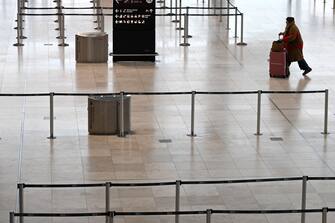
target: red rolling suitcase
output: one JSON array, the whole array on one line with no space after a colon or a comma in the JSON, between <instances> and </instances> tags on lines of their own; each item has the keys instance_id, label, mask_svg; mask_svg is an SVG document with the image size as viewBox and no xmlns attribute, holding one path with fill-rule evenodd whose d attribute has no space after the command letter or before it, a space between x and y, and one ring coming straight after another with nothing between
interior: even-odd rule
<instances>
[{"instance_id":1,"label":"red rolling suitcase","mask_svg":"<svg viewBox=\"0 0 335 223\"><path fill-rule=\"evenodd\" d=\"M286 50L284 50L280 52L270 52L269 67L269 71L270 77L279 78L286 78L289 76L289 72L287 67L286 56Z\"/></svg>"}]
</instances>

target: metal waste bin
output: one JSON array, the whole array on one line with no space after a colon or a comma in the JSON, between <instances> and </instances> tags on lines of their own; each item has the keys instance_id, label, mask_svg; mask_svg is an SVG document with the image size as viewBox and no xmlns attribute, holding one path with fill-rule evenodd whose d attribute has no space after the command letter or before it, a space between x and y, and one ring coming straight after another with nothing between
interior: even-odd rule
<instances>
[{"instance_id":1,"label":"metal waste bin","mask_svg":"<svg viewBox=\"0 0 335 223\"><path fill-rule=\"evenodd\" d=\"M108 61L108 34L104 32L85 32L87 33L82 33L76 34L76 52L75 54L76 58L76 62L83 63L103 63Z\"/></svg>"},{"instance_id":2,"label":"metal waste bin","mask_svg":"<svg viewBox=\"0 0 335 223\"><path fill-rule=\"evenodd\" d=\"M106 135L119 134L121 129L121 96L93 96L88 98L88 128L89 134ZM123 112L124 116L124 133L130 133L131 129L130 120L130 101L131 97L128 95L124 95L124 108Z\"/></svg>"}]
</instances>

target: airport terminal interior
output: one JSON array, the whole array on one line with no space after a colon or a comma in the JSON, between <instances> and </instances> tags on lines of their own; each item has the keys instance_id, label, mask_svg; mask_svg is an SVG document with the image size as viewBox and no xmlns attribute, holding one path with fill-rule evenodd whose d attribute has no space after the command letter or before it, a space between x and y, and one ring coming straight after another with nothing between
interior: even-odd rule
<instances>
[{"instance_id":1,"label":"airport terminal interior","mask_svg":"<svg viewBox=\"0 0 335 223\"><path fill-rule=\"evenodd\" d=\"M51 14L47 16L23 16L23 46L13 46L17 41L17 1L2 0L0 4L0 103L0 222L9 222L9 212L19 213L20 203L17 183L37 184L135 183L189 181L200 181L297 177L335 177L335 103L334 99L335 73L335 14L333 0L230 0L243 15L243 27L241 27L241 14L237 16L237 37L235 37L235 10L231 9L229 19L227 9L216 9L215 16L208 15L215 10L208 8L208 0L182 0L182 6L195 7L189 12L188 31L192 38L185 39L191 46L182 46L184 31L175 29L185 24L170 22L176 17L166 15L171 10L159 8L164 5L170 8L170 1L156 3L156 13L166 16L156 16L156 62L128 61L114 62L110 55L107 63L77 63L75 56L75 34L96 31L95 16L65 15L64 23L67 47L59 46L55 9L23 9L26 14ZM180 211L222 210L290 210L302 208L302 180L292 181L254 182L234 184L180 184ZM4 94L27 93L117 93L122 92L205 92L194 96L194 136L190 136L192 125L191 116L192 94L144 95L131 95L130 115L131 133L122 138L117 135L96 135L88 133L88 96L54 96L54 139L50 139L50 96L10 96ZM24 213L74 213L105 212L105 187L80 187L76 188L24 188ZM176 185L138 187L110 187L109 210L119 212L175 211ZM269 55L272 43L285 28L285 18L293 15L304 41L304 57L313 70L304 77L296 62L291 64L289 78L269 78ZM211 214L211 222L238 223L305 223L324 222L320 212L306 214L303 222L301 213L267 214ZM335 181L331 180L307 180L306 209L335 208ZM180 215L177 222L175 216L114 216L113 223L209 223L205 214ZM106 222L105 216L75 217L16 217L13 222L53 222L57 223ZM313 91L308 93L294 94L262 93L259 136L257 132L258 91ZM109 36L109 53L113 52L113 18L107 14L104 18L104 30ZM57 7L53 0L27 0L24 7L37 8ZM88 0L61 0L62 7L92 7L93 3ZM82 14L97 13L91 9L63 9L63 13ZM249 91L253 94L206 94L206 92L242 92ZM211 0L210 7L226 5L226 0ZM328 222L335 220L335 212L328 211ZM112 0L102 0L101 6L113 6ZM329 92L328 109L325 108L326 88ZM102 13L111 14L112 10L105 9Z\"/></svg>"}]
</instances>

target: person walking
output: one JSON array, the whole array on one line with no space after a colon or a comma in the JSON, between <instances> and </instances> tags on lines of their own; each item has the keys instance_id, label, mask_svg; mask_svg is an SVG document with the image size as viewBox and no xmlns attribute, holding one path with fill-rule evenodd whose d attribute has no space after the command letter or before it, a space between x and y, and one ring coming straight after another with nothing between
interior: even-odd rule
<instances>
[{"instance_id":1,"label":"person walking","mask_svg":"<svg viewBox=\"0 0 335 223\"><path fill-rule=\"evenodd\" d=\"M286 20L286 27L284 32L280 32L279 35L280 37L282 34L283 38L282 39L285 44L285 47L287 51L287 57L288 75L289 73L289 67L291 63L297 61L300 69L305 71L301 74L304 76L310 72L312 71L312 69L307 63L304 58L303 53L303 41L299 30L295 23L294 18L295 17L287 17Z\"/></svg>"}]
</instances>

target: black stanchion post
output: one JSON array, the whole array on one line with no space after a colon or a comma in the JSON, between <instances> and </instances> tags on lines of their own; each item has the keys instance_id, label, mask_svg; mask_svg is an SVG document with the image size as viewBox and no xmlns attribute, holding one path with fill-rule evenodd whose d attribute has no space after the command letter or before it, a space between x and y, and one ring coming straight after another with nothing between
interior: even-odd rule
<instances>
[{"instance_id":1,"label":"black stanchion post","mask_svg":"<svg viewBox=\"0 0 335 223\"><path fill-rule=\"evenodd\" d=\"M172 22L177 23L179 22L178 17L178 0L175 0L175 18L176 19L172 20Z\"/></svg>"},{"instance_id":2,"label":"black stanchion post","mask_svg":"<svg viewBox=\"0 0 335 223\"><path fill-rule=\"evenodd\" d=\"M19 222L22 223L24 223L24 217L22 215L24 212L24 184L20 183L19 185L18 183L19 195L19 214L21 214L19 218Z\"/></svg>"},{"instance_id":3,"label":"black stanchion post","mask_svg":"<svg viewBox=\"0 0 335 223\"><path fill-rule=\"evenodd\" d=\"M125 137L124 124L124 93L122 90L120 93L120 111L121 115L120 113L121 118L120 123L121 121L120 126L121 124L120 132L119 136L121 137Z\"/></svg>"},{"instance_id":4,"label":"black stanchion post","mask_svg":"<svg viewBox=\"0 0 335 223\"><path fill-rule=\"evenodd\" d=\"M115 211L111 212L110 213L110 223L113 223L114 222L115 212Z\"/></svg>"},{"instance_id":5,"label":"black stanchion post","mask_svg":"<svg viewBox=\"0 0 335 223\"><path fill-rule=\"evenodd\" d=\"M207 209L206 212L206 223L211 223L211 218L212 210L211 209Z\"/></svg>"},{"instance_id":6,"label":"black stanchion post","mask_svg":"<svg viewBox=\"0 0 335 223\"><path fill-rule=\"evenodd\" d=\"M100 18L101 20L101 30L100 28L101 32L105 32L105 19L103 14Z\"/></svg>"},{"instance_id":7,"label":"black stanchion post","mask_svg":"<svg viewBox=\"0 0 335 223\"><path fill-rule=\"evenodd\" d=\"M16 28L17 34L17 38L16 36L17 42L14 44L12 45L17 46L24 46L23 42L22 44L22 37L21 39L22 34L21 36L22 29L20 28L22 20L21 17L21 16L18 12L17 17L17 30Z\"/></svg>"},{"instance_id":8,"label":"black stanchion post","mask_svg":"<svg viewBox=\"0 0 335 223\"><path fill-rule=\"evenodd\" d=\"M222 22L222 15L223 9L222 11L223 5L223 0L220 0L220 17L219 21Z\"/></svg>"},{"instance_id":9,"label":"black stanchion post","mask_svg":"<svg viewBox=\"0 0 335 223\"><path fill-rule=\"evenodd\" d=\"M60 34L59 39L61 39L61 42L62 43L58 44L58 46L62 46L65 47L69 45L65 43L65 38L66 40L65 33L65 17L63 13L62 13L60 17Z\"/></svg>"},{"instance_id":10,"label":"black stanchion post","mask_svg":"<svg viewBox=\"0 0 335 223\"><path fill-rule=\"evenodd\" d=\"M230 21L230 15L229 17L230 13L230 0L227 0L227 17L226 22L227 22L226 26L226 30L230 30L230 23L229 25Z\"/></svg>"},{"instance_id":11,"label":"black stanchion post","mask_svg":"<svg viewBox=\"0 0 335 223\"><path fill-rule=\"evenodd\" d=\"M49 116L50 116L49 119L50 127L49 125L50 131L50 136L47 138L51 139L55 139L57 137L54 137L54 92L50 92L49 101L49 113L50 111Z\"/></svg>"},{"instance_id":12,"label":"black stanchion post","mask_svg":"<svg viewBox=\"0 0 335 223\"><path fill-rule=\"evenodd\" d=\"M170 10L170 12L166 15L170 15L171 16L175 14L172 12L173 2L174 1L170 0L170 6L169 4Z\"/></svg>"},{"instance_id":13,"label":"black stanchion post","mask_svg":"<svg viewBox=\"0 0 335 223\"><path fill-rule=\"evenodd\" d=\"M23 29L24 24L23 26L25 19L24 21L24 16L21 14L24 13L25 5L26 1L24 0L19 1L21 2L19 9L20 19L20 30L21 28L20 37L22 39L27 39L27 37L23 35L23 30L24 28Z\"/></svg>"},{"instance_id":14,"label":"black stanchion post","mask_svg":"<svg viewBox=\"0 0 335 223\"><path fill-rule=\"evenodd\" d=\"M176 191L175 206L175 210L177 213L180 209L180 190L181 182L182 181L178 180L176 182ZM179 214L176 213L175 216L175 223L179 223Z\"/></svg>"},{"instance_id":15,"label":"black stanchion post","mask_svg":"<svg viewBox=\"0 0 335 223\"><path fill-rule=\"evenodd\" d=\"M165 9L169 8L166 6L166 0L163 0L163 4L162 8Z\"/></svg>"},{"instance_id":16,"label":"black stanchion post","mask_svg":"<svg viewBox=\"0 0 335 223\"><path fill-rule=\"evenodd\" d=\"M191 100L191 133L187 136L189 136L193 137L197 135L194 132L195 113L195 99L196 91L192 91Z\"/></svg>"},{"instance_id":17,"label":"black stanchion post","mask_svg":"<svg viewBox=\"0 0 335 223\"><path fill-rule=\"evenodd\" d=\"M176 28L176 30L182 30L185 29L181 26L182 20L181 16L183 15L181 15L182 11L182 0L179 0L179 20L178 24L179 22L179 27Z\"/></svg>"},{"instance_id":18,"label":"black stanchion post","mask_svg":"<svg viewBox=\"0 0 335 223\"><path fill-rule=\"evenodd\" d=\"M184 21L184 26L185 32L184 30L184 34L183 38L184 37L186 33L186 38L192 38L191 34L190 36L189 33L189 6L187 6L186 9L186 21Z\"/></svg>"},{"instance_id":19,"label":"black stanchion post","mask_svg":"<svg viewBox=\"0 0 335 223\"><path fill-rule=\"evenodd\" d=\"M188 24L188 15L186 14L184 14L184 33L183 38L184 42L179 45L182 46L190 46L190 44L189 44L187 39L188 33L188 26L187 28Z\"/></svg>"},{"instance_id":20,"label":"black stanchion post","mask_svg":"<svg viewBox=\"0 0 335 223\"><path fill-rule=\"evenodd\" d=\"M303 176L302 183L302 198L301 209L304 210L306 209L306 200L307 190L307 186L308 176ZM302 212L301 215L301 223L305 223L305 212Z\"/></svg>"},{"instance_id":21,"label":"black stanchion post","mask_svg":"<svg viewBox=\"0 0 335 223\"><path fill-rule=\"evenodd\" d=\"M238 20L237 11L237 7L235 7L235 33L234 38L238 38L237 33L238 25L237 27Z\"/></svg>"},{"instance_id":22,"label":"black stanchion post","mask_svg":"<svg viewBox=\"0 0 335 223\"><path fill-rule=\"evenodd\" d=\"M15 217L14 212L10 212L9 215L9 223L14 223L15 221Z\"/></svg>"},{"instance_id":23,"label":"black stanchion post","mask_svg":"<svg viewBox=\"0 0 335 223\"><path fill-rule=\"evenodd\" d=\"M257 95L257 127L255 135L263 135L260 132L261 116L261 100L262 90L258 90Z\"/></svg>"},{"instance_id":24,"label":"black stanchion post","mask_svg":"<svg viewBox=\"0 0 335 223\"><path fill-rule=\"evenodd\" d=\"M329 134L328 129L328 104L329 90L327 89L325 89L325 101L324 116L324 129L322 133L323 134Z\"/></svg>"},{"instance_id":25,"label":"black stanchion post","mask_svg":"<svg viewBox=\"0 0 335 223\"><path fill-rule=\"evenodd\" d=\"M242 12L241 15L241 38L239 43L236 44L242 46L244 46L248 44L244 42L243 43L243 39L244 25L244 16Z\"/></svg>"},{"instance_id":26,"label":"black stanchion post","mask_svg":"<svg viewBox=\"0 0 335 223\"><path fill-rule=\"evenodd\" d=\"M110 182L106 182L105 195L106 199L105 197L106 200L105 201L106 205L105 203L106 206L105 208L106 210L106 223L110 223L110 221L111 217L109 216L110 208L110 188L111 184Z\"/></svg>"},{"instance_id":27,"label":"black stanchion post","mask_svg":"<svg viewBox=\"0 0 335 223\"><path fill-rule=\"evenodd\" d=\"M322 223L327 223L327 215L328 209L329 208L325 207L323 208L322 209Z\"/></svg>"},{"instance_id":28,"label":"black stanchion post","mask_svg":"<svg viewBox=\"0 0 335 223\"><path fill-rule=\"evenodd\" d=\"M54 21L57 22L58 22L58 28L55 28L55 30L60 30L61 28L61 17L62 11L61 4L61 0L57 0L55 2L58 4L56 5L57 11L57 20Z\"/></svg>"},{"instance_id":29,"label":"black stanchion post","mask_svg":"<svg viewBox=\"0 0 335 223\"><path fill-rule=\"evenodd\" d=\"M91 1L93 4L93 13L97 13L98 12L97 5L97 0L93 0ZM93 18L93 23L98 23L98 17L95 21Z\"/></svg>"}]
</instances>

